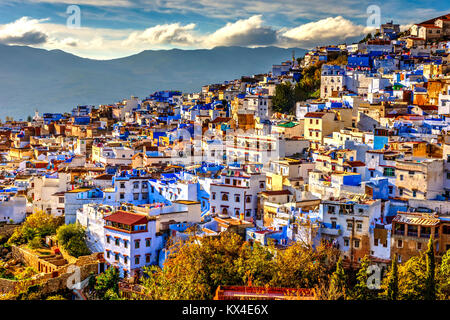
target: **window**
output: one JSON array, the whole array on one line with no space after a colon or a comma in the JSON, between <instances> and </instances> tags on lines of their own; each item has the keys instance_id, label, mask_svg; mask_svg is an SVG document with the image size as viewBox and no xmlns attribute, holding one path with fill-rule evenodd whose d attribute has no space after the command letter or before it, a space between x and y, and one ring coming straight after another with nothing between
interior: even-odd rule
<instances>
[{"instance_id":1,"label":"window","mask_svg":"<svg viewBox=\"0 0 450 320\"><path fill-rule=\"evenodd\" d=\"M388 186L389 194L392 194L393 192L393 186Z\"/></svg>"},{"instance_id":2,"label":"window","mask_svg":"<svg viewBox=\"0 0 450 320\"><path fill-rule=\"evenodd\" d=\"M119 261L119 254L117 253L115 253L115 261Z\"/></svg>"},{"instance_id":3,"label":"window","mask_svg":"<svg viewBox=\"0 0 450 320\"><path fill-rule=\"evenodd\" d=\"M123 183L120 183L120 187L121 189L125 189L125 183L121 182Z\"/></svg>"},{"instance_id":4,"label":"window","mask_svg":"<svg viewBox=\"0 0 450 320\"><path fill-rule=\"evenodd\" d=\"M144 200L148 199L148 194L146 193L142 193L142 199Z\"/></svg>"},{"instance_id":5,"label":"window","mask_svg":"<svg viewBox=\"0 0 450 320\"><path fill-rule=\"evenodd\" d=\"M417 195L417 190L413 190L412 195L414 197L418 196Z\"/></svg>"},{"instance_id":6,"label":"window","mask_svg":"<svg viewBox=\"0 0 450 320\"><path fill-rule=\"evenodd\" d=\"M228 178L225 179L225 184L230 184L230 179Z\"/></svg>"},{"instance_id":7,"label":"window","mask_svg":"<svg viewBox=\"0 0 450 320\"><path fill-rule=\"evenodd\" d=\"M387 177L393 177L395 176L395 172L394 168L385 167L384 170L383 175Z\"/></svg>"},{"instance_id":8,"label":"window","mask_svg":"<svg viewBox=\"0 0 450 320\"><path fill-rule=\"evenodd\" d=\"M370 172L370 177L374 177L374 172L372 169Z\"/></svg>"},{"instance_id":9,"label":"window","mask_svg":"<svg viewBox=\"0 0 450 320\"><path fill-rule=\"evenodd\" d=\"M421 250L422 248L422 243L421 242L417 242L417 250Z\"/></svg>"},{"instance_id":10,"label":"window","mask_svg":"<svg viewBox=\"0 0 450 320\"><path fill-rule=\"evenodd\" d=\"M140 248L140 240L135 240L135 247L136 249Z\"/></svg>"},{"instance_id":11,"label":"window","mask_svg":"<svg viewBox=\"0 0 450 320\"><path fill-rule=\"evenodd\" d=\"M240 202L240 195L239 194L235 194L235 202Z\"/></svg>"},{"instance_id":12,"label":"window","mask_svg":"<svg viewBox=\"0 0 450 320\"><path fill-rule=\"evenodd\" d=\"M119 238L115 238L115 244L116 246L120 246L120 239Z\"/></svg>"},{"instance_id":13,"label":"window","mask_svg":"<svg viewBox=\"0 0 450 320\"><path fill-rule=\"evenodd\" d=\"M403 175L400 175L399 177L402 182L403 180Z\"/></svg>"},{"instance_id":14,"label":"window","mask_svg":"<svg viewBox=\"0 0 450 320\"><path fill-rule=\"evenodd\" d=\"M139 187L139 182L134 182L133 184L133 188L136 189L140 188Z\"/></svg>"},{"instance_id":15,"label":"window","mask_svg":"<svg viewBox=\"0 0 450 320\"><path fill-rule=\"evenodd\" d=\"M403 243L402 240L398 240L397 243L397 248L402 248L403 247Z\"/></svg>"},{"instance_id":16,"label":"window","mask_svg":"<svg viewBox=\"0 0 450 320\"><path fill-rule=\"evenodd\" d=\"M135 263L137 266L140 262L140 257L139 256L135 256Z\"/></svg>"},{"instance_id":17,"label":"window","mask_svg":"<svg viewBox=\"0 0 450 320\"><path fill-rule=\"evenodd\" d=\"M107 254L107 258L110 258L110 251L108 249Z\"/></svg>"},{"instance_id":18,"label":"window","mask_svg":"<svg viewBox=\"0 0 450 320\"><path fill-rule=\"evenodd\" d=\"M349 246L349 239L344 239L344 246L347 247Z\"/></svg>"},{"instance_id":19,"label":"window","mask_svg":"<svg viewBox=\"0 0 450 320\"><path fill-rule=\"evenodd\" d=\"M250 196L246 196L246 203L250 203L251 202L251 198L253 197Z\"/></svg>"},{"instance_id":20,"label":"window","mask_svg":"<svg viewBox=\"0 0 450 320\"><path fill-rule=\"evenodd\" d=\"M333 229L337 229L337 224L335 220L334 219L331 223L331 228Z\"/></svg>"},{"instance_id":21,"label":"window","mask_svg":"<svg viewBox=\"0 0 450 320\"><path fill-rule=\"evenodd\" d=\"M124 240L124 248L127 248L128 246L128 240Z\"/></svg>"},{"instance_id":22,"label":"window","mask_svg":"<svg viewBox=\"0 0 450 320\"><path fill-rule=\"evenodd\" d=\"M151 259L150 255L146 255L146 263L150 263L150 257Z\"/></svg>"},{"instance_id":23,"label":"window","mask_svg":"<svg viewBox=\"0 0 450 320\"><path fill-rule=\"evenodd\" d=\"M133 196L134 201L135 200L139 200L139 193L134 193Z\"/></svg>"},{"instance_id":24,"label":"window","mask_svg":"<svg viewBox=\"0 0 450 320\"><path fill-rule=\"evenodd\" d=\"M124 256L124 263L127 264L128 262L128 256Z\"/></svg>"},{"instance_id":25,"label":"window","mask_svg":"<svg viewBox=\"0 0 450 320\"><path fill-rule=\"evenodd\" d=\"M110 243L110 236L108 236L106 237L107 243Z\"/></svg>"},{"instance_id":26,"label":"window","mask_svg":"<svg viewBox=\"0 0 450 320\"><path fill-rule=\"evenodd\" d=\"M59 197L59 203L64 203L64 197Z\"/></svg>"},{"instance_id":27,"label":"window","mask_svg":"<svg viewBox=\"0 0 450 320\"><path fill-rule=\"evenodd\" d=\"M146 247L150 247L151 243L151 239L146 239Z\"/></svg>"},{"instance_id":28,"label":"window","mask_svg":"<svg viewBox=\"0 0 450 320\"><path fill-rule=\"evenodd\" d=\"M352 226L353 226L352 222L348 222L347 225L347 230L352 230Z\"/></svg>"},{"instance_id":29,"label":"window","mask_svg":"<svg viewBox=\"0 0 450 320\"><path fill-rule=\"evenodd\" d=\"M399 195L402 196L403 196L403 188L399 188Z\"/></svg>"},{"instance_id":30,"label":"window","mask_svg":"<svg viewBox=\"0 0 450 320\"><path fill-rule=\"evenodd\" d=\"M379 240L377 237L375 240L374 238L374 246L378 246Z\"/></svg>"},{"instance_id":31,"label":"window","mask_svg":"<svg viewBox=\"0 0 450 320\"><path fill-rule=\"evenodd\" d=\"M362 223L357 223L357 230L360 231L362 230Z\"/></svg>"},{"instance_id":32,"label":"window","mask_svg":"<svg viewBox=\"0 0 450 320\"><path fill-rule=\"evenodd\" d=\"M354 246L355 248L359 248L360 242L360 240L355 239L354 242Z\"/></svg>"},{"instance_id":33,"label":"window","mask_svg":"<svg viewBox=\"0 0 450 320\"><path fill-rule=\"evenodd\" d=\"M228 195L226 194L222 194L222 201L228 201Z\"/></svg>"},{"instance_id":34,"label":"window","mask_svg":"<svg viewBox=\"0 0 450 320\"><path fill-rule=\"evenodd\" d=\"M216 198L216 194L214 191L212 194L212 200L215 200Z\"/></svg>"},{"instance_id":35,"label":"window","mask_svg":"<svg viewBox=\"0 0 450 320\"><path fill-rule=\"evenodd\" d=\"M124 199L124 193L120 193L120 196L119 194L120 199Z\"/></svg>"}]
</instances>

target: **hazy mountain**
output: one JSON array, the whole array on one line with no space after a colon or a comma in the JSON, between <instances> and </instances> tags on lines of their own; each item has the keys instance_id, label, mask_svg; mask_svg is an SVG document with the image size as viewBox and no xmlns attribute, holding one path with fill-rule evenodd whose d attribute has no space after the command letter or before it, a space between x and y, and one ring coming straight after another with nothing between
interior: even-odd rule
<instances>
[{"instance_id":1,"label":"hazy mountain","mask_svg":"<svg viewBox=\"0 0 450 320\"><path fill-rule=\"evenodd\" d=\"M132 95L144 98L155 91L172 89L187 92L199 91L202 85L236 79L244 75L251 75L269 71L272 65L291 58L293 49L284 49L276 47L255 48L235 47L217 47L212 49L190 50L149 50L124 58L109 60L95 60L82 58L59 50L50 51L23 46L10 46L0 45L0 119L10 115L17 119L33 115L35 109L44 112L61 112L68 111L76 105L113 103ZM295 48L295 56L303 56L306 50Z\"/></svg>"}]
</instances>

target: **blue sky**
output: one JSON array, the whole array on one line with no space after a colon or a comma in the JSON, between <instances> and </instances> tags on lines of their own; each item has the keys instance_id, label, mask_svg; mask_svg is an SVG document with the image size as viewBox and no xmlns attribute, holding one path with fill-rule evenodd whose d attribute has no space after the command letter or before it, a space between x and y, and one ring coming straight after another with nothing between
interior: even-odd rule
<instances>
[{"instance_id":1,"label":"blue sky","mask_svg":"<svg viewBox=\"0 0 450 320\"><path fill-rule=\"evenodd\" d=\"M0 0L0 43L15 45L27 45L48 49L59 49L85 57L103 59L122 57L149 49L192 48L210 48L221 45L266 46L297 47L310 48L318 45L334 43L351 43L374 28L366 24L368 17L367 8L371 5L377 5L380 9L381 23L392 20L407 28L410 24L419 22L450 12L450 7L447 1L415 1L399 0L393 1L323 0L284 0L280 1L266 0L227 0L223 1L211 0ZM69 5L77 5L81 12L79 29L68 28L66 24L68 16L66 10Z\"/></svg>"}]
</instances>

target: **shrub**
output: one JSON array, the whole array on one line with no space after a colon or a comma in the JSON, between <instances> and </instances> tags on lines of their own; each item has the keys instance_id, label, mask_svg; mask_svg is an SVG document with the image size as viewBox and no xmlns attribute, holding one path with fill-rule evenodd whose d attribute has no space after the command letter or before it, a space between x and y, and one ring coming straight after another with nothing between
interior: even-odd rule
<instances>
[{"instance_id":1,"label":"shrub","mask_svg":"<svg viewBox=\"0 0 450 320\"><path fill-rule=\"evenodd\" d=\"M68 224L70 225L65 225L58 228L57 233L57 239L59 243L64 249L68 251L69 254L75 257L79 257L80 256L89 254L90 252L85 242L85 233L84 229L80 226L75 224Z\"/></svg>"}]
</instances>

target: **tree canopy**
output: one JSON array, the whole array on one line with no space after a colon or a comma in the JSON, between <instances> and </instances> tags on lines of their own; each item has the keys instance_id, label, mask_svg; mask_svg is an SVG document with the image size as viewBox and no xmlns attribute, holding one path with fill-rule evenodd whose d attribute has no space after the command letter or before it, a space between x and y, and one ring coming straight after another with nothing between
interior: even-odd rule
<instances>
[{"instance_id":1,"label":"tree canopy","mask_svg":"<svg viewBox=\"0 0 450 320\"><path fill-rule=\"evenodd\" d=\"M60 245L72 256L77 257L90 254L90 251L87 246L85 240L85 232L83 228L79 225L75 224L71 224L67 225L60 226L57 230L57 239Z\"/></svg>"}]
</instances>

